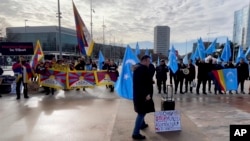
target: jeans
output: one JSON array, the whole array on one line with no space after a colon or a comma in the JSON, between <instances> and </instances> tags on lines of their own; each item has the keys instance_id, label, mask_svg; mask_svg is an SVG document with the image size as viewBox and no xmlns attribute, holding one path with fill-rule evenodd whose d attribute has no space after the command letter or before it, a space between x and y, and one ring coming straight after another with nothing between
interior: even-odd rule
<instances>
[{"instance_id":1,"label":"jeans","mask_svg":"<svg viewBox=\"0 0 250 141\"><path fill-rule=\"evenodd\" d=\"M134 132L133 130L133 135L137 135L140 134L140 129L144 122L145 125L144 120L144 118L146 114L140 114L138 113L135 123Z\"/></svg>"}]
</instances>

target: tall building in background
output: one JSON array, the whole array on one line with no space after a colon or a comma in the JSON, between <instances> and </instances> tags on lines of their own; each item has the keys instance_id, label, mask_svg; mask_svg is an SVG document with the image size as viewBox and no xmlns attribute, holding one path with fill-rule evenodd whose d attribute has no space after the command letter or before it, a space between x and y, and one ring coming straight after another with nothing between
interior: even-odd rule
<instances>
[{"instance_id":1,"label":"tall building in background","mask_svg":"<svg viewBox=\"0 0 250 141\"><path fill-rule=\"evenodd\" d=\"M250 5L246 6L241 9L234 12L234 18L233 35L233 42L236 43L241 46L245 49L250 45L250 11L249 13L250 7L248 6Z\"/></svg>"},{"instance_id":2,"label":"tall building in background","mask_svg":"<svg viewBox=\"0 0 250 141\"><path fill-rule=\"evenodd\" d=\"M167 53L169 49L170 43L170 27L166 26L157 26L155 27L154 28L154 53L157 54L168 55L168 53Z\"/></svg>"}]
</instances>

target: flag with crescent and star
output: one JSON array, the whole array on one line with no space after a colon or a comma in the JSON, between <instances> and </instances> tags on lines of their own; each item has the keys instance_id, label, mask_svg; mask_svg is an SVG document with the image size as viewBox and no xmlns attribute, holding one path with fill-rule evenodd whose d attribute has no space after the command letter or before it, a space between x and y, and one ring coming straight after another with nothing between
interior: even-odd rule
<instances>
[{"instance_id":1,"label":"flag with crescent and star","mask_svg":"<svg viewBox=\"0 0 250 141\"><path fill-rule=\"evenodd\" d=\"M138 63L139 63L139 61L137 57L132 50L129 45L128 45L126 49L122 64L123 64L120 76L119 76L117 81L115 85L115 89L119 96L126 99L132 100L133 98L133 73L132 66Z\"/></svg>"}]
</instances>

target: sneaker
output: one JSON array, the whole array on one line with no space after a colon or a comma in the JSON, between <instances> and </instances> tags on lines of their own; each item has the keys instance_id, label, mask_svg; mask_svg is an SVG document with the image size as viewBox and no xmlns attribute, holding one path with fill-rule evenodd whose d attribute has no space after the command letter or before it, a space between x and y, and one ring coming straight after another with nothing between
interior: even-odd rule
<instances>
[{"instance_id":1,"label":"sneaker","mask_svg":"<svg viewBox=\"0 0 250 141\"><path fill-rule=\"evenodd\" d=\"M148 124L144 124L140 129L142 130L147 128L148 126Z\"/></svg>"},{"instance_id":2,"label":"sneaker","mask_svg":"<svg viewBox=\"0 0 250 141\"><path fill-rule=\"evenodd\" d=\"M140 134L136 135L132 135L132 138L136 140L142 140L146 139L146 137Z\"/></svg>"},{"instance_id":3,"label":"sneaker","mask_svg":"<svg viewBox=\"0 0 250 141\"><path fill-rule=\"evenodd\" d=\"M15 98L18 100L21 98L19 97Z\"/></svg>"},{"instance_id":4,"label":"sneaker","mask_svg":"<svg viewBox=\"0 0 250 141\"><path fill-rule=\"evenodd\" d=\"M207 93L205 92L202 93L205 95L207 95Z\"/></svg>"},{"instance_id":5,"label":"sneaker","mask_svg":"<svg viewBox=\"0 0 250 141\"><path fill-rule=\"evenodd\" d=\"M0 97L2 97L1 94Z\"/></svg>"},{"instance_id":6,"label":"sneaker","mask_svg":"<svg viewBox=\"0 0 250 141\"><path fill-rule=\"evenodd\" d=\"M30 97L28 96L24 96L24 98L28 99Z\"/></svg>"},{"instance_id":7,"label":"sneaker","mask_svg":"<svg viewBox=\"0 0 250 141\"><path fill-rule=\"evenodd\" d=\"M243 91L240 93L245 94L245 92Z\"/></svg>"}]
</instances>

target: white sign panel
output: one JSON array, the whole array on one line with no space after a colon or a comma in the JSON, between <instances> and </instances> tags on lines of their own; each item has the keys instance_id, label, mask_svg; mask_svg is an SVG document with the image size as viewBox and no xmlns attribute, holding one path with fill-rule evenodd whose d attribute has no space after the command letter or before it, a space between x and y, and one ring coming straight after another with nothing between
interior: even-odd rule
<instances>
[{"instance_id":1,"label":"white sign panel","mask_svg":"<svg viewBox=\"0 0 250 141\"><path fill-rule=\"evenodd\" d=\"M176 110L171 110L169 111L161 111L155 112L155 130L156 132L173 131L177 131L181 130L181 119L180 112Z\"/></svg>"}]
</instances>

